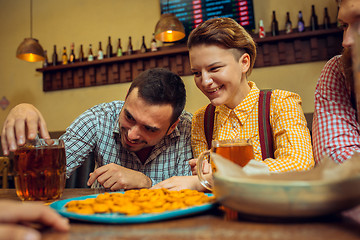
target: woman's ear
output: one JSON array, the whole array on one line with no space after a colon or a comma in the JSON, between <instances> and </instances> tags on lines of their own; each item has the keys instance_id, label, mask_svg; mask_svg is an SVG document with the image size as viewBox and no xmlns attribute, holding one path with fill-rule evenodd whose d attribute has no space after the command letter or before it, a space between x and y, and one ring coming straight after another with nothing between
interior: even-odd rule
<instances>
[{"instance_id":1,"label":"woman's ear","mask_svg":"<svg viewBox=\"0 0 360 240\"><path fill-rule=\"evenodd\" d=\"M243 65L242 66L242 73L246 73L245 74L249 71L250 65L250 55L248 53L244 53L240 58L239 60L239 64Z\"/></svg>"}]
</instances>

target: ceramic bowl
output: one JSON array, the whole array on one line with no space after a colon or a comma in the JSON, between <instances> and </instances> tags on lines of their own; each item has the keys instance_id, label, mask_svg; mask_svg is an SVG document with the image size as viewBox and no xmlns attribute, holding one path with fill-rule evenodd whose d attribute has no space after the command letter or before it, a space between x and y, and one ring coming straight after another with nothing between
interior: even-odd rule
<instances>
[{"instance_id":1,"label":"ceramic bowl","mask_svg":"<svg viewBox=\"0 0 360 240\"><path fill-rule=\"evenodd\" d=\"M321 180L315 181L274 181L255 179L248 179L234 178L218 175L214 173L214 193L221 204L225 206L247 215L274 217L312 217L333 214L353 207L360 204L360 175L345 180L337 181L325 181Z\"/></svg>"}]
</instances>

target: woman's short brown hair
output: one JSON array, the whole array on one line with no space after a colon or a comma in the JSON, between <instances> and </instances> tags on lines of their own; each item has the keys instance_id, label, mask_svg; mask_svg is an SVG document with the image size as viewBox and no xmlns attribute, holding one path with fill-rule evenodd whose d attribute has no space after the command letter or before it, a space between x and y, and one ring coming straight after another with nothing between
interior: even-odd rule
<instances>
[{"instance_id":1,"label":"woman's short brown hair","mask_svg":"<svg viewBox=\"0 0 360 240\"><path fill-rule=\"evenodd\" d=\"M256 57L256 45L253 39L247 31L239 24L234 20L230 18L214 18L206 21L202 23L189 34L187 45L189 50L194 46L204 44L209 45L213 44L229 49L235 49L242 54L234 54L238 61L244 52L250 54L250 66L248 72L249 75L253 68Z\"/></svg>"}]
</instances>

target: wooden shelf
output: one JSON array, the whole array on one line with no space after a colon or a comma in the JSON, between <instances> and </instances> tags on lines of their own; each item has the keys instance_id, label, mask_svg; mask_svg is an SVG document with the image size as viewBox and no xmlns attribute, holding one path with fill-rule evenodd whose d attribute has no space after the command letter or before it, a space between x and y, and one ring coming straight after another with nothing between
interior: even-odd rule
<instances>
[{"instance_id":1,"label":"wooden shelf","mask_svg":"<svg viewBox=\"0 0 360 240\"><path fill-rule=\"evenodd\" d=\"M44 68L40 68L35 70L43 73L43 91L51 91L105 85L127 82L131 82L139 73L147 69L157 67L167 68L181 76L191 75L187 46L183 44L167 47L162 47L156 52L150 52L142 53L136 52L132 55L126 55L119 57L106 58L102 60L96 60L89 62L76 62L72 64L51 66ZM255 68L288 64L327 60L333 56L341 52L342 31L336 28L326 30L308 31L301 33L281 34L278 36L270 36L261 39L254 35L254 38L257 44L257 58L255 64Z\"/></svg>"}]
</instances>

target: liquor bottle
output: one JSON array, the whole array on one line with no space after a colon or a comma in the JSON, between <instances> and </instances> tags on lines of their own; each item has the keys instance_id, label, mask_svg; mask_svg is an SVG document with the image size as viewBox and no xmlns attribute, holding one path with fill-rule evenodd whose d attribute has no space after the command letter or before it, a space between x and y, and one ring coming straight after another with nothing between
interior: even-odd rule
<instances>
[{"instance_id":1,"label":"liquor bottle","mask_svg":"<svg viewBox=\"0 0 360 240\"><path fill-rule=\"evenodd\" d=\"M119 37L118 39L117 54L118 57L122 56L123 54L121 43L121 39Z\"/></svg>"},{"instance_id":2,"label":"liquor bottle","mask_svg":"<svg viewBox=\"0 0 360 240\"><path fill-rule=\"evenodd\" d=\"M64 45L63 49L62 60L62 64L67 64L68 63L68 59L66 51L66 47Z\"/></svg>"},{"instance_id":3,"label":"liquor bottle","mask_svg":"<svg viewBox=\"0 0 360 240\"><path fill-rule=\"evenodd\" d=\"M94 56L92 50L92 44L89 44L88 60L89 61L93 61L94 60Z\"/></svg>"},{"instance_id":4,"label":"liquor bottle","mask_svg":"<svg viewBox=\"0 0 360 240\"><path fill-rule=\"evenodd\" d=\"M54 45L54 48L52 56L52 65L55 66L56 66L58 61L58 57L56 49L56 45Z\"/></svg>"},{"instance_id":5,"label":"liquor bottle","mask_svg":"<svg viewBox=\"0 0 360 240\"><path fill-rule=\"evenodd\" d=\"M153 32L153 36L150 44L151 48L150 46L152 52L159 50L157 48L157 43L155 38L155 34Z\"/></svg>"},{"instance_id":6,"label":"liquor bottle","mask_svg":"<svg viewBox=\"0 0 360 240\"><path fill-rule=\"evenodd\" d=\"M305 30L305 25L303 20L302 11L299 11L298 22L298 31L300 32L304 32Z\"/></svg>"},{"instance_id":7,"label":"liquor bottle","mask_svg":"<svg viewBox=\"0 0 360 240\"><path fill-rule=\"evenodd\" d=\"M147 48L145 44L145 38L146 37L142 36L142 44L140 50L141 53L145 53L147 50Z\"/></svg>"},{"instance_id":8,"label":"liquor bottle","mask_svg":"<svg viewBox=\"0 0 360 240\"><path fill-rule=\"evenodd\" d=\"M289 12L287 12L286 18L285 29L285 33L288 34L292 32L292 23L290 19Z\"/></svg>"},{"instance_id":9,"label":"liquor bottle","mask_svg":"<svg viewBox=\"0 0 360 240\"><path fill-rule=\"evenodd\" d=\"M274 10L272 13L273 13L271 27L272 36L276 36L279 35L278 23L276 19L276 15Z\"/></svg>"},{"instance_id":10,"label":"liquor bottle","mask_svg":"<svg viewBox=\"0 0 360 240\"><path fill-rule=\"evenodd\" d=\"M108 42L106 52L106 57L108 58L112 57L112 47L111 42L111 38L109 35L108 40Z\"/></svg>"},{"instance_id":11,"label":"liquor bottle","mask_svg":"<svg viewBox=\"0 0 360 240\"><path fill-rule=\"evenodd\" d=\"M84 61L84 57L83 46L81 43L80 47L79 56L79 62L83 62Z\"/></svg>"},{"instance_id":12,"label":"liquor bottle","mask_svg":"<svg viewBox=\"0 0 360 240\"><path fill-rule=\"evenodd\" d=\"M48 63L47 50L44 50L44 56L43 67L47 67L49 64Z\"/></svg>"},{"instance_id":13,"label":"liquor bottle","mask_svg":"<svg viewBox=\"0 0 360 240\"><path fill-rule=\"evenodd\" d=\"M330 19L328 13L327 7L325 7L324 10L324 19L323 21L324 25L324 29L329 29L330 27Z\"/></svg>"},{"instance_id":14,"label":"liquor bottle","mask_svg":"<svg viewBox=\"0 0 360 240\"><path fill-rule=\"evenodd\" d=\"M133 54L133 48L132 43L131 36L129 36L129 40L127 50L127 54L129 55Z\"/></svg>"},{"instance_id":15,"label":"liquor bottle","mask_svg":"<svg viewBox=\"0 0 360 240\"><path fill-rule=\"evenodd\" d=\"M266 34L264 28L263 20L261 19L259 22L259 37L261 38L265 38Z\"/></svg>"},{"instance_id":16,"label":"liquor bottle","mask_svg":"<svg viewBox=\"0 0 360 240\"><path fill-rule=\"evenodd\" d=\"M99 42L99 45L97 58L98 60L102 60L104 57L104 55L102 49L101 42Z\"/></svg>"},{"instance_id":17,"label":"liquor bottle","mask_svg":"<svg viewBox=\"0 0 360 240\"><path fill-rule=\"evenodd\" d=\"M74 43L72 43L71 46L71 52L69 56L69 63L74 63L75 61L74 47Z\"/></svg>"},{"instance_id":18,"label":"liquor bottle","mask_svg":"<svg viewBox=\"0 0 360 240\"><path fill-rule=\"evenodd\" d=\"M315 12L315 8L313 4L312 7L312 12L310 22L310 26L312 31L317 30L319 28L318 25L318 20L317 16Z\"/></svg>"}]
</instances>

